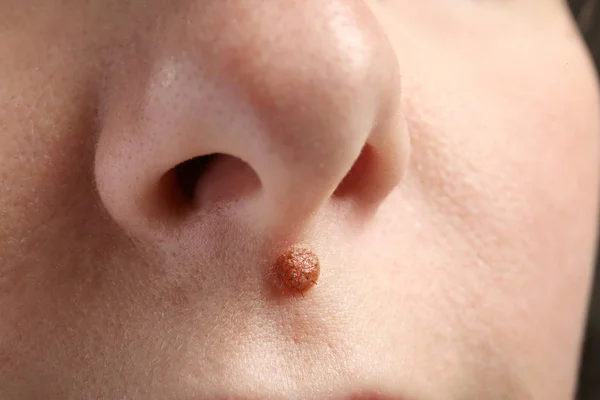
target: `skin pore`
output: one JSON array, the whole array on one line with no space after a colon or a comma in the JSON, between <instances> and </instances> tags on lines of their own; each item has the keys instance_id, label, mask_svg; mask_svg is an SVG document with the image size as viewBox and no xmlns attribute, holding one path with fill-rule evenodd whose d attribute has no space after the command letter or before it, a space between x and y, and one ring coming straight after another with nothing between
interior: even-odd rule
<instances>
[{"instance_id":1,"label":"skin pore","mask_svg":"<svg viewBox=\"0 0 600 400\"><path fill-rule=\"evenodd\" d=\"M0 0L0 399L307 399L384 398L416 400L479 399L569 399L573 395L592 269L598 217L599 93L592 64L564 1L556 0L251 0ZM319 283L302 295L276 293L269 277L273 258L290 245L305 247L319 256Z\"/></svg>"}]
</instances>

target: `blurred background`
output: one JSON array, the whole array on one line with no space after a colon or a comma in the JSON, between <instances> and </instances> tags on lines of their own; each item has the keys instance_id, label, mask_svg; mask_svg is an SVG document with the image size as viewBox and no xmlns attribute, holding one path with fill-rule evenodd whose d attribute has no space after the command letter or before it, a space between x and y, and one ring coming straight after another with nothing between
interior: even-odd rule
<instances>
[{"instance_id":1,"label":"blurred background","mask_svg":"<svg viewBox=\"0 0 600 400\"><path fill-rule=\"evenodd\" d=\"M591 300L585 339L579 376L579 383L577 395L577 400L600 400L600 258L597 258L593 292ZM596 63L597 70L600 70L600 0L570 0L570 7L582 31Z\"/></svg>"}]
</instances>

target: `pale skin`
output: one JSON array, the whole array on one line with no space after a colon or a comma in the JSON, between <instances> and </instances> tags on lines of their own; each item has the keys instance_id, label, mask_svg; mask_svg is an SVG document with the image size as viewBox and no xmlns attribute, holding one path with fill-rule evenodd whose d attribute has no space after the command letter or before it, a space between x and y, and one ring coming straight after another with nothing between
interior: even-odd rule
<instances>
[{"instance_id":1,"label":"pale skin","mask_svg":"<svg viewBox=\"0 0 600 400\"><path fill-rule=\"evenodd\" d=\"M530 399L565 400L573 397L593 264L598 203L599 96L592 64L564 2L557 0L320 0L46 0L0 0L0 399L341 399L374 392L397 400ZM267 276L277 250L294 244L311 249L320 258L320 281L302 295L275 296ZM174 168L193 157L220 153L183 189Z\"/></svg>"}]
</instances>

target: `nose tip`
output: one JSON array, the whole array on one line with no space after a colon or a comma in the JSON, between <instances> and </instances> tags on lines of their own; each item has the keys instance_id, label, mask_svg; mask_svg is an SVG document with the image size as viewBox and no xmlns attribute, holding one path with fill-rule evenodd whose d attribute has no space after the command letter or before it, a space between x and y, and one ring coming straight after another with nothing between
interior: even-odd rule
<instances>
[{"instance_id":1,"label":"nose tip","mask_svg":"<svg viewBox=\"0 0 600 400\"><path fill-rule=\"evenodd\" d=\"M258 223L267 229L294 225L309 218L333 196L352 197L357 204L378 205L398 183L407 160L407 135L399 122L399 73L396 56L373 16L362 1L335 1L301 0L249 2L241 0L225 1L195 1L162 18L163 24L145 39L158 44L133 57L139 61L115 90L112 112L108 109L109 120L100 142L97 169L99 185L111 212L121 214L125 222L141 212L133 206L140 198L156 196L153 189L167 171L194 157L217 153L241 159L257 177L262 190L250 201L252 215L260 216ZM117 173L113 165L128 165ZM210 179L203 179L200 185L212 185ZM126 217L120 210L128 207L131 211ZM227 180L221 173L218 179Z\"/></svg>"},{"instance_id":2,"label":"nose tip","mask_svg":"<svg viewBox=\"0 0 600 400\"><path fill-rule=\"evenodd\" d=\"M263 186L263 196L256 213L269 225L292 225L318 210L337 190L358 200L380 201L398 182L405 159L406 141L398 123L399 72L395 55L385 36L362 1L304 1L268 2L235 12L230 9L226 14L242 13L234 26L223 27L222 37L226 38L216 55L223 79L236 88L236 93L247 101L257 127L254 133L237 131L232 139L245 144L244 158L256 172Z\"/></svg>"}]
</instances>

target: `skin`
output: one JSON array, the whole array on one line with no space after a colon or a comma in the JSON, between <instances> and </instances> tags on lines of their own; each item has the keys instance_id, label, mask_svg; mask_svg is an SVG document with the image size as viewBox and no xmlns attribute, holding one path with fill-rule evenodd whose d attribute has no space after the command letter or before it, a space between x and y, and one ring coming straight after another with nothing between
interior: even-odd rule
<instances>
[{"instance_id":1,"label":"skin","mask_svg":"<svg viewBox=\"0 0 600 400\"><path fill-rule=\"evenodd\" d=\"M398 399L568 399L573 395L593 263L598 203L599 93L592 65L563 0L390 0L384 1L248 0L0 0L0 399L337 399L360 393L380 393ZM302 296L274 296L267 274L277 250L293 244L313 250L321 261L320 283ZM191 184L177 181L176 167L189 159L218 152Z\"/></svg>"}]
</instances>

